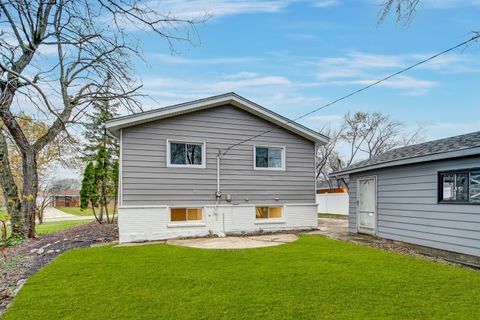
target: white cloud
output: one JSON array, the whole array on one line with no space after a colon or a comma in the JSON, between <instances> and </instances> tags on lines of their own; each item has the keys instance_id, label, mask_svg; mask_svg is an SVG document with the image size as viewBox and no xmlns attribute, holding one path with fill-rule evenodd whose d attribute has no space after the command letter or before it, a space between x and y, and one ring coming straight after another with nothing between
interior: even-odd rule
<instances>
[{"instance_id":1,"label":"white cloud","mask_svg":"<svg viewBox=\"0 0 480 320\"><path fill-rule=\"evenodd\" d=\"M426 7L430 7L440 9L446 9L454 7L462 7L475 6L479 6L480 4L480 0L422 0L422 5Z\"/></svg>"},{"instance_id":2,"label":"white cloud","mask_svg":"<svg viewBox=\"0 0 480 320\"><path fill-rule=\"evenodd\" d=\"M277 12L283 9L293 2L288 0L278 0L274 1L262 0L264 1L246 0L237 1L229 0L192 0L188 1L180 0L166 0L162 1L149 1L148 6L160 12L170 12L174 15L180 18L196 18L208 15L215 17L247 13L266 12Z\"/></svg>"},{"instance_id":3,"label":"white cloud","mask_svg":"<svg viewBox=\"0 0 480 320\"><path fill-rule=\"evenodd\" d=\"M285 35L288 38L295 40L302 41L306 41L315 39L318 37L314 34L304 33L290 33Z\"/></svg>"},{"instance_id":4,"label":"white cloud","mask_svg":"<svg viewBox=\"0 0 480 320\"><path fill-rule=\"evenodd\" d=\"M162 54L153 54L153 57L158 61L170 64L222 64L243 63L250 62L256 60L256 59L249 57L221 57L201 59L193 59L180 56L176 55Z\"/></svg>"},{"instance_id":5,"label":"white cloud","mask_svg":"<svg viewBox=\"0 0 480 320\"><path fill-rule=\"evenodd\" d=\"M423 0L419 2L418 8L424 8L443 9L447 9L457 7L461 7L480 6L480 0ZM383 6L385 2L384 0L370 0L369 2L373 3L374 5Z\"/></svg>"},{"instance_id":6,"label":"white cloud","mask_svg":"<svg viewBox=\"0 0 480 320\"><path fill-rule=\"evenodd\" d=\"M277 75L270 75L245 71L236 73L219 75L207 78L182 80L171 78L158 77L145 79L142 93L148 95L152 98L144 101L144 110L197 99L232 91L236 92L249 98L267 107L272 108L281 113L290 112L285 110L295 110L299 108L306 108L310 109L324 102L323 98L316 94L313 96L306 95L296 83L285 77ZM293 113L297 115L298 111Z\"/></svg>"},{"instance_id":7,"label":"white cloud","mask_svg":"<svg viewBox=\"0 0 480 320\"><path fill-rule=\"evenodd\" d=\"M305 62L308 64L312 64L318 68L314 75L320 82L306 84L306 86L347 85L352 85L357 84L364 85L368 85L393 73L424 59L431 56L432 54L379 55L361 52L352 52L343 56L335 57L327 57ZM460 73L471 72L477 70L477 62L471 55L465 54L446 54L419 66L414 70L419 70L444 73ZM397 89L405 91L407 95L420 95L425 94L431 89L438 86L439 82L422 79L405 74L397 76L382 83L379 86Z\"/></svg>"},{"instance_id":8,"label":"white cloud","mask_svg":"<svg viewBox=\"0 0 480 320\"><path fill-rule=\"evenodd\" d=\"M438 82L426 80L417 79L410 76L402 75L397 76L379 84L376 86L380 87L406 90L406 94L412 96L417 96L426 94L429 90L440 85ZM365 86L369 85L378 80L375 79L367 79L363 80L358 80L350 81L350 83Z\"/></svg>"},{"instance_id":9,"label":"white cloud","mask_svg":"<svg viewBox=\"0 0 480 320\"><path fill-rule=\"evenodd\" d=\"M214 18L224 16L251 13L271 13L278 12L283 10L293 3L302 2L310 3L313 7L322 8L338 5L340 2L337 0L191 0L187 1L181 0L165 0L161 1L151 1L147 3L148 6L160 12L169 12L180 18L196 18L208 15Z\"/></svg>"},{"instance_id":10,"label":"white cloud","mask_svg":"<svg viewBox=\"0 0 480 320\"><path fill-rule=\"evenodd\" d=\"M259 76L259 74L254 72L247 72L243 71L245 72L241 72L230 74L226 74L222 77L229 80L230 80L254 78L258 76Z\"/></svg>"},{"instance_id":11,"label":"white cloud","mask_svg":"<svg viewBox=\"0 0 480 320\"><path fill-rule=\"evenodd\" d=\"M340 5L341 3L341 1L337 0L315 0L317 1L312 1L312 6L315 7L322 8L327 7Z\"/></svg>"}]
</instances>

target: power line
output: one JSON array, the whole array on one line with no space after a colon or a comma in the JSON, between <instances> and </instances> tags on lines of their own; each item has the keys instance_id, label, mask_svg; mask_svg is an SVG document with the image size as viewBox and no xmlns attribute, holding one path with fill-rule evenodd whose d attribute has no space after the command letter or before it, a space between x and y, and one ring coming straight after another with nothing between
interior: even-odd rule
<instances>
[{"instance_id":1,"label":"power line","mask_svg":"<svg viewBox=\"0 0 480 320\"><path fill-rule=\"evenodd\" d=\"M445 50L442 51L416 63L409 66L372 83L356 90L319 107L308 112L294 119L288 121L271 129L253 136L249 138L243 140L230 146L222 153L222 157L226 155L231 149L246 142L250 141L263 135L269 133L278 128L281 128L289 124L319 111L335 104L352 96L362 92L368 89L399 75L417 67L430 61L440 56L455 50L468 44L480 38L480 34L473 35L473 37Z\"/></svg>"}]
</instances>

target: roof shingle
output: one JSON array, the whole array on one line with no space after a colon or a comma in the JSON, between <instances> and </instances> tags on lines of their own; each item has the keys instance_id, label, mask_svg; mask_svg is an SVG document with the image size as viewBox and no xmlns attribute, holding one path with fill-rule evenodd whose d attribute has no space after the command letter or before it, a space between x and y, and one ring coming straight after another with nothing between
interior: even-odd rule
<instances>
[{"instance_id":1,"label":"roof shingle","mask_svg":"<svg viewBox=\"0 0 480 320\"><path fill-rule=\"evenodd\" d=\"M391 162L419 157L450 152L465 150L467 149L480 147L480 131L471 133L427 142L395 149L391 150L380 155L366 160L355 163L350 166L338 171L334 174L342 173L358 169L365 168L367 169L372 166Z\"/></svg>"}]
</instances>

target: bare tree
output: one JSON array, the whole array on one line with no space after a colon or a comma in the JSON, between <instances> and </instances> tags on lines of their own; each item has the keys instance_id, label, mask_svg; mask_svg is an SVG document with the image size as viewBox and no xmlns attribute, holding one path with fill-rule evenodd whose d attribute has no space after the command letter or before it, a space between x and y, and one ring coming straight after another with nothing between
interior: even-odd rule
<instances>
[{"instance_id":1,"label":"bare tree","mask_svg":"<svg viewBox=\"0 0 480 320\"><path fill-rule=\"evenodd\" d=\"M330 173L337 170L342 166L341 162L342 162L339 152L337 150L341 135L342 128L338 129L333 129L329 127L320 130L321 133L329 137L329 142L322 146L317 149L317 154L316 177L317 181L320 180L327 181L332 189L334 187L329 176Z\"/></svg>"},{"instance_id":2,"label":"bare tree","mask_svg":"<svg viewBox=\"0 0 480 320\"><path fill-rule=\"evenodd\" d=\"M405 125L399 121L393 120L388 116L378 112L367 113L363 112L349 113L344 116L343 131L340 138L348 145L350 151L345 162L347 167L362 158L372 158L377 156L392 149L417 143L423 140L420 127L413 132L405 131Z\"/></svg>"},{"instance_id":3,"label":"bare tree","mask_svg":"<svg viewBox=\"0 0 480 320\"><path fill-rule=\"evenodd\" d=\"M10 179L8 172L1 173L3 189L8 191L8 202L10 206L14 234L23 237L35 237L35 207L38 188L37 154L61 132L83 115L93 101L114 99L130 110L140 108L138 89L134 76L132 57L142 55L132 29L148 30L165 39L171 47L174 41L190 41L195 31L195 24L201 20L178 19L170 13L161 14L149 8L147 1L133 0L34 0L30 1L0 0L1 27L0 44L0 117L21 154L23 185L20 193L16 189L15 182ZM13 112L15 107L27 112L25 105L29 105L49 122L48 132L32 142L28 140ZM1 145L0 136L0 160L3 160L1 169L9 171L9 167L4 161L8 157Z\"/></svg>"},{"instance_id":4,"label":"bare tree","mask_svg":"<svg viewBox=\"0 0 480 320\"><path fill-rule=\"evenodd\" d=\"M394 10L398 22L402 22L405 24L409 24L415 12L420 0L384 0L380 14L379 21L382 22Z\"/></svg>"},{"instance_id":5,"label":"bare tree","mask_svg":"<svg viewBox=\"0 0 480 320\"><path fill-rule=\"evenodd\" d=\"M345 114L342 123L338 129L324 128L320 131L331 139L328 143L317 150L317 180L327 181L332 189L334 187L340 187L343 183L348 189L348 185L346 181L337 181L336 186L334 186L329 176L333 172L348 166L360 160L377 156L392 149L418 143L423 140L422 131L421 126L413 131L406 130L404 124L378 112L367 113L365 112L350 113Z\"/></svg>"}]
</instances>

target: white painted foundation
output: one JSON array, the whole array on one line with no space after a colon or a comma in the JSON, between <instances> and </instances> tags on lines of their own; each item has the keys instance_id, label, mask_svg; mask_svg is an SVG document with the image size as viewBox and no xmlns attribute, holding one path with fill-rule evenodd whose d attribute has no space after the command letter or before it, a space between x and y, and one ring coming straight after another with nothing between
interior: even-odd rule
<instances>
[{"instance_id":1,"label":"white painted foundation","mask_svg":"<svg viewBox=\"0 0 480 320\"><path fill-rule=\"evenodd\" d=\"M119 208L118 224L119 228L119 243L157 240L186 237L197 237L212 234L233 234L252 233L261 231L270 232L285 230L306 229L313 229L317 227L317 204L284 204L283 209L283 217L279 219L255 219L255 205L219 205L215 215L215 205L191 206L187 207L203 207L203 221L184 223L170 222L170 208L166 206L123 206ZM270 206L278 206L278 204L270 204Z\"/></svg>"}]
</instances>

